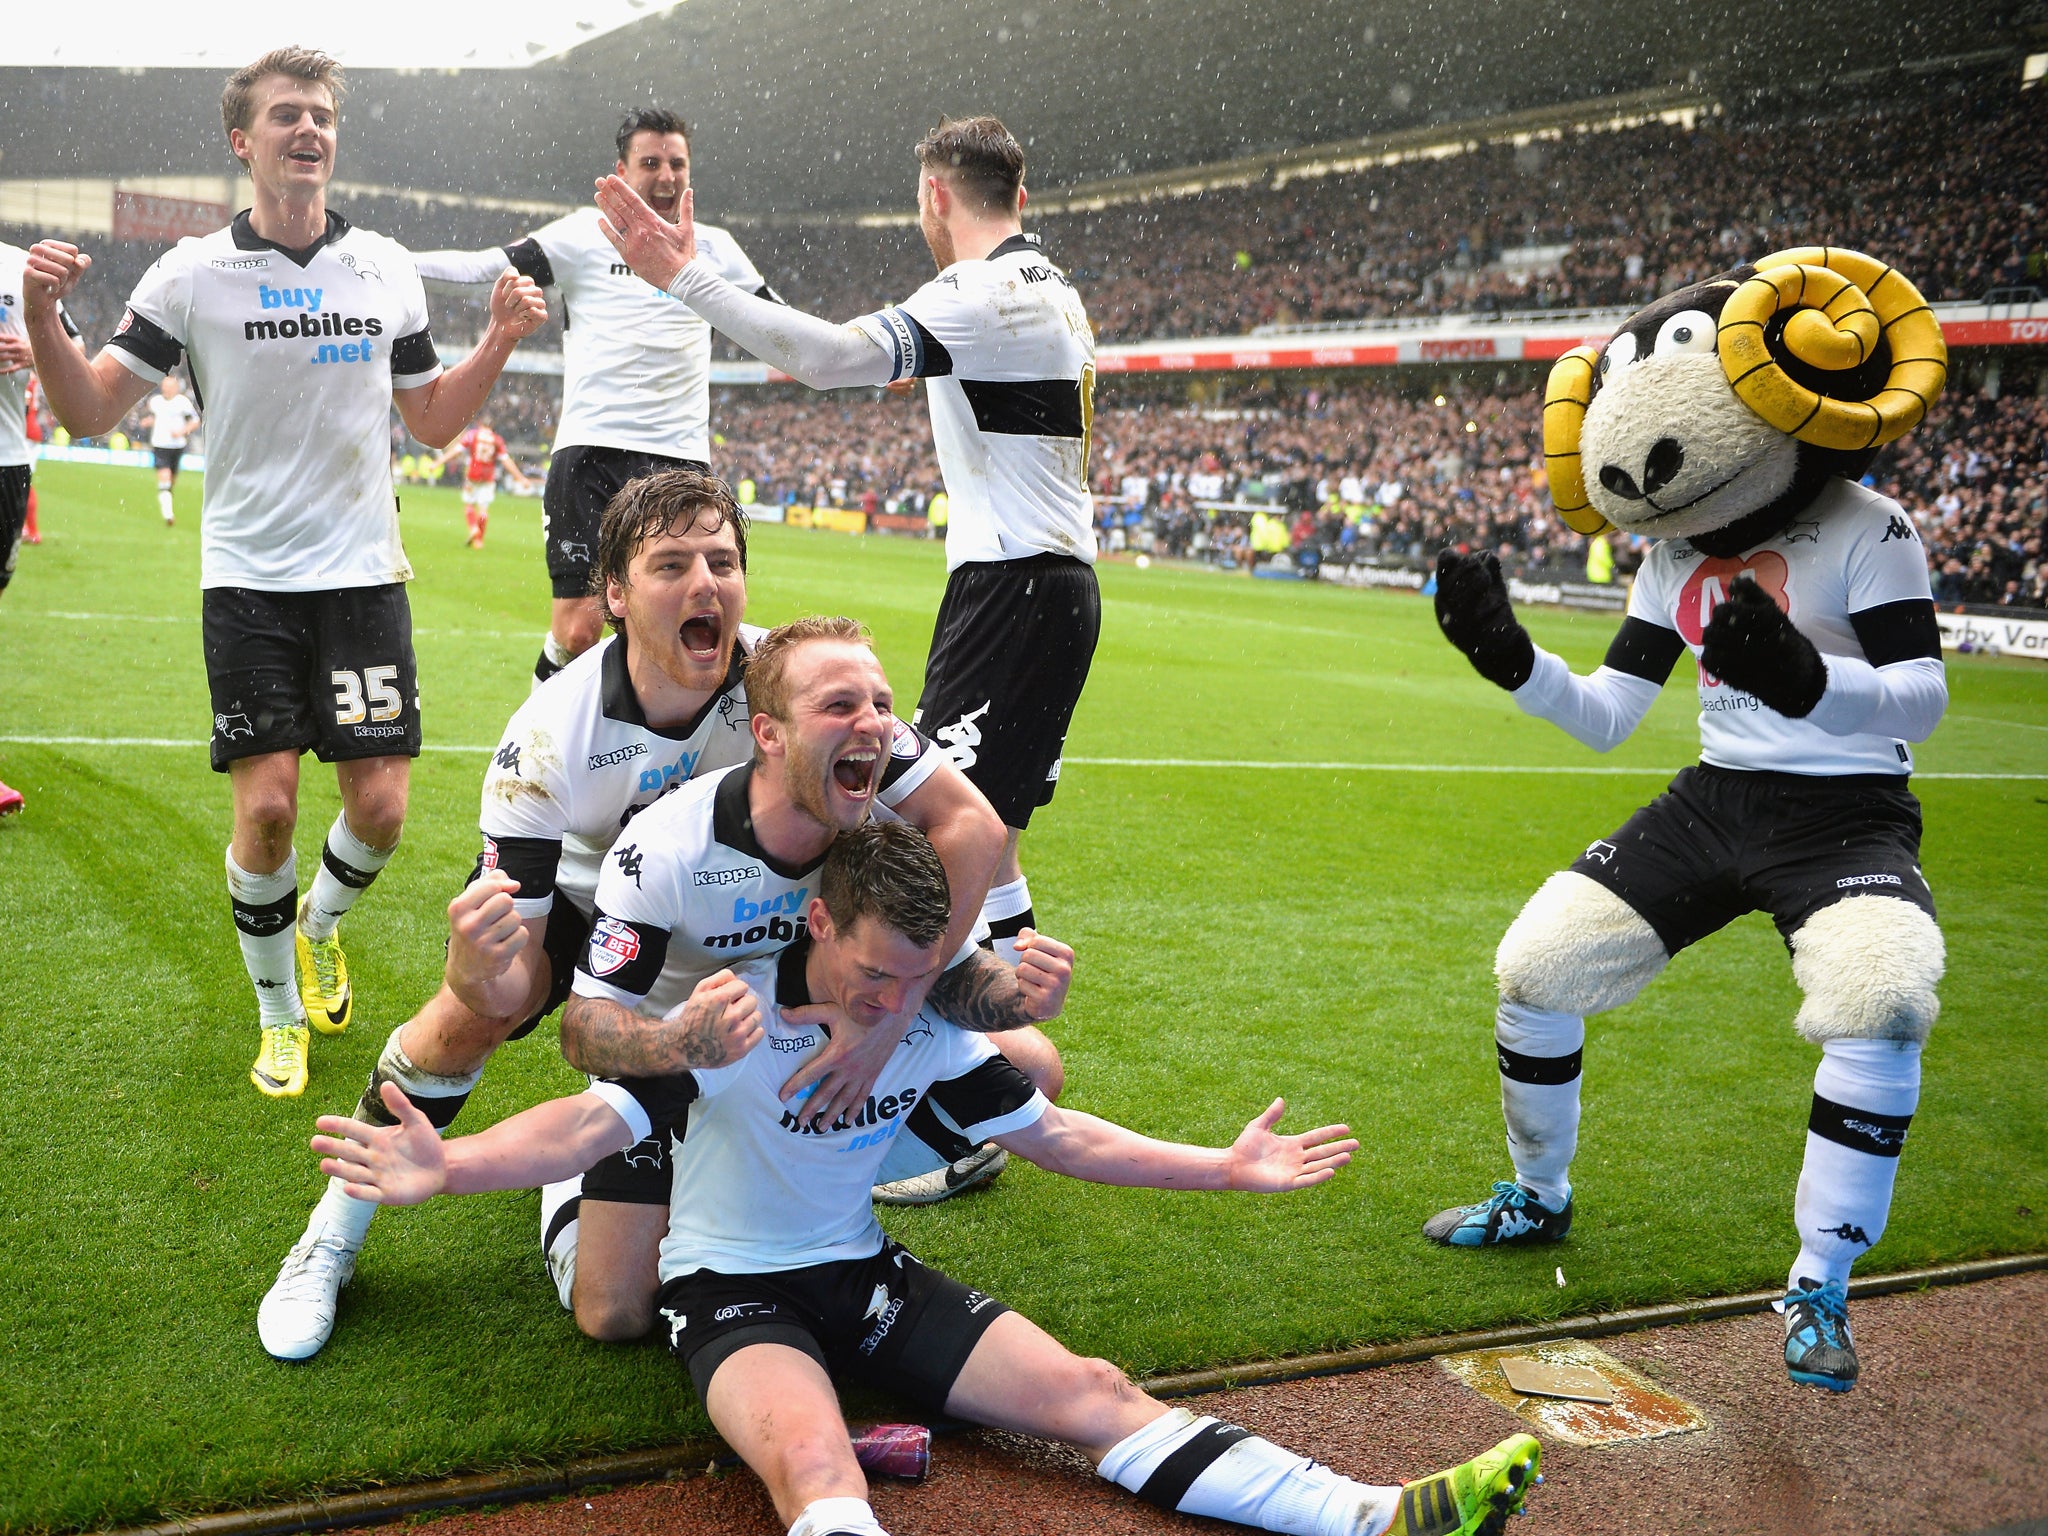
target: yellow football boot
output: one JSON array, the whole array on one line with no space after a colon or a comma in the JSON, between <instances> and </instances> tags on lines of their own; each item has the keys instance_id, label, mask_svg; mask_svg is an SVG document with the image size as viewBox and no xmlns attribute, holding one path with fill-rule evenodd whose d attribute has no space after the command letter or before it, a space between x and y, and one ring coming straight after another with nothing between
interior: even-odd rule
<instances>
[{"instance_id":1,"label":"yellow football boot","mask_svg":"<svg viewBox=\"0 0 2048 1536\"><path fill-rule=\"evenodd\" d=\"M309 1030L302 1025L288 1024L263 1027L261 1050L250 1071L250 1080L261 1093L274 1098L297 1097L305 1090L308 1079Z\"/></svg>"},{"instance_id":2,"label":"yellow football boot","mask_svg":"<svg viewBox=\"0 0 2048 1536\"><path fill-rule=\"evenodd\" d=\"M346 1030L350 1021L352 999L347 966L337 933L324 940L313 940L299 927L295 930L297 966L302 1001L310 1026L325 1035L337 1035Z\"/></svg>"},{"instance_id":3,"label":"yellow football boot","mask_svg":"<svg viewBox=\"0 0 2048 1536\"><path fill-rule=\"evenodd\" d=\"M1527 1493L1543 1481L1539 1473L1541 1447L1534 1437L1518 1433L1470 1461L1404 1485L1396 1517L1386 1536L1496 1536L1504 1527L1509 1516L1520 1511Z\"/></svg>"}]
</instances>

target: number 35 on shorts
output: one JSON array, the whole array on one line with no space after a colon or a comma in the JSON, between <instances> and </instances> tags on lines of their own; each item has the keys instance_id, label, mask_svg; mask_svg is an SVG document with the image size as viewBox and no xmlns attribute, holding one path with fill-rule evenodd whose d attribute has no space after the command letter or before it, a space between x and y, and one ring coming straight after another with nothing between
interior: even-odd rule
<instances>
[{"instance_id":1,"label":"number 35 on shorts","mask_svg":"<svg viewBox=\"0 0 2048 1536\"><path fill-rule=\"evenodd\" d=\"M366 721L381 723L397 719L403 712L404 702L394 683L400 669L395 664L365 668L359 673L352 670L334 670L329 675L335 690L336 720L337 725L355 725Z\"/></svg>"}]
</instances>

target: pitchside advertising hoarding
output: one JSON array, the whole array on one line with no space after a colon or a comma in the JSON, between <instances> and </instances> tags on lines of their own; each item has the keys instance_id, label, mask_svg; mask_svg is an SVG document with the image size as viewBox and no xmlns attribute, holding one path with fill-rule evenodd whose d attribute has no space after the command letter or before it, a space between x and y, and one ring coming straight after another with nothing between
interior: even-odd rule
<instances>
[{"instance_id":1,"label":"pitchside advertising hoarding","mask_svg":"<svg viewBox=\"0 0 2048 1536\"><path fill-rule=\"evenodd\" d=\"M1323 368L1534 361L1551 362L1577 346L1601 346L1632 310L1617 309L1610 312L1584 312L1558 319L1490 320L1456 316L1408 326L1323 327L1209 341L1177 341L1108 345L1097 350L1098 373L1296 370ZM2048 344L2048 303L2026 306L1934 305L1950 347L1997 347Z\"/></svg>"},{"instance_id":2,"label":"pitchside advertising hoarding","mask_svg":"<svg viewBox=\"0 0 2048 1536\"><path fill-rule=\"evenodd\" d=\"M1981 653L2022 656L2048 662L2048 618L2006 617L1944 612L1937 615L1944 648Z\"/></svg>"},{"instance_id":3,"label":"pitchside advertising hoarding","mask_svg":"<svg viewBox=\"0 0 2048 1536\"><path fill-rule=\"evenodd\" d=\"M162 196L116 189L113 194L112 239L173 243L185 237L200 237L218 230L229 222L234 211L225 204Z\"/></svg>"}]
</instances>

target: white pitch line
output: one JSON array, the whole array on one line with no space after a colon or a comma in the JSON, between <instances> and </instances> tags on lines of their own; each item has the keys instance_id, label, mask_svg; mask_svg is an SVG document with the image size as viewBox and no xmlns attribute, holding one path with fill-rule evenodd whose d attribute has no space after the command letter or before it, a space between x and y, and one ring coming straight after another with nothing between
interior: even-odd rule
<instances>
[{"instance_id":1,"label":"white pitch line","mask_svg":"<svg viewBox=\"0 0 2048 1536\"><path fill-rule=\"evenodd\" d=\"M1181 758L1067 757L1064 762L1075 765L1232 770L1365 772L1369 773L1538 775L1547 776L1621 776L1672 777L1681 769L1668 767L1434 764L1331 761L1267 761ZM0 735L0 744L39 746L94 746L197 749L209 745L206 741L174 738ZM1911 777L1920 780L2048 781L2048 773L1924 772ZM459 754L487 754L497 751L496 745L427 743L423 751Z\"/></svg>"},{"instance_id":2,"label":"white pitch line","mask_svg":"<svg viewBox=\"0 0 2048 1536\"><path fill-rule=\"evenodd\" d=\"M1948 719L2018 729L2038 731L2048 731L2047 725L1962 714L1950 713L1944 717Z\"/></svg>"}]
</instances>

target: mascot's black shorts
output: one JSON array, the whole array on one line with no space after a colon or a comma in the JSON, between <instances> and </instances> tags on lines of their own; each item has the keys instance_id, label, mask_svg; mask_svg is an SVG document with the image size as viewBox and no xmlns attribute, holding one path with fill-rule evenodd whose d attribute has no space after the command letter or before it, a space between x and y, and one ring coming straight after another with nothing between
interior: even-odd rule
<instances>
[{"instance_id":1,"label":"mascot's black shorts","mask_svg":"<svg viewBox=\"0 0 2048 1536\"><path fill-rule=\"evenodd\" d=\"M1665 791L1608 838L1594 841L1570 868L1617 894L1648 922L1672 955L1752 910L1767 910L1787 941L1814 912L1854 894L1903 898L1935 916L1932 894L1918 866L1922 820L1918 801L1905 787L1904 777L1879 774L1825 777L1725 769L1703 764L1682 771Z\"/></svg>"}]
</instances>

